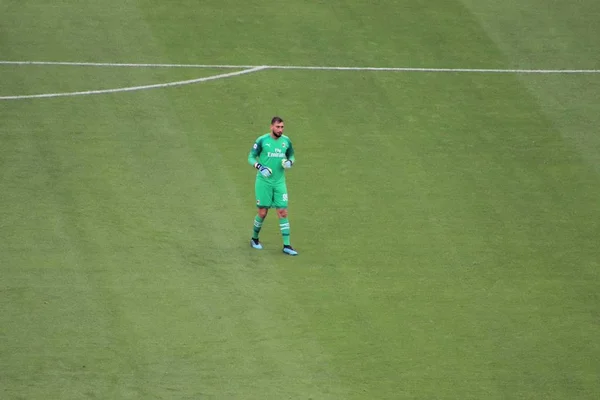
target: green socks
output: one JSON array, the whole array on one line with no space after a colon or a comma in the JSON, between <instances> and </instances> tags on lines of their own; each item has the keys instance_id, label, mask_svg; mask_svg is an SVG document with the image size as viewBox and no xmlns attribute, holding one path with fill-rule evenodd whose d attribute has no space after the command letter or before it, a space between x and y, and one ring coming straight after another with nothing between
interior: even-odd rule
<instances>
[{"instance_id":1,"label":"green socks","mask_svg":"<svg viewBox=\"0 0 600 400\"><path fill-rule=\"evenodd\" d=\"M279 218L279 225L283 240L283 245L290 245L290 226L288 218ZM264 219L256 215L254 220L253 233L252 238L258 240L259 234L263 224Z\"/></svg>"},{"instance_id":2,"label":"green socks","mask_svg":"<svg viewBox=\"0 0 600 400\"><path fill-rule=\"evenodd\" d=\"M257 215L256 214L254 221L253 234L252 238L254 239L258 239L259 235L264 219Z\"/></svg>"},{"instance_id":3,"label":"green socks","mask_svg":"<svg viewBox=\"0 0 600 400\"><path fill-rule=\"evenodd\" d=\"M290 245L290 227L289 220L286 218L280 218L279 220L279 224L283 240L283 244L286 245Z\"/></svg>"}]
</instances>

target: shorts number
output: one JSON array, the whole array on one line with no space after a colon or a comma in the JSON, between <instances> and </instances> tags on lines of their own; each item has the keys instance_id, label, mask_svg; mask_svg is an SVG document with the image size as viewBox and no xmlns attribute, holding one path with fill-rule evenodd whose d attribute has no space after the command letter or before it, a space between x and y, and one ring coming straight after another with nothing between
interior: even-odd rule
<instances>
[{"instance_id":1,"label":"shorts number","mask_svg":"<svg viewBox=\"0 0 600 400\"><path fill-rule=\"evenodd\" d=\"M285 193L283 194L282 195L282 200L284 201L288 201L288 195L289 194Z\"/></svg>"}]
</instances>

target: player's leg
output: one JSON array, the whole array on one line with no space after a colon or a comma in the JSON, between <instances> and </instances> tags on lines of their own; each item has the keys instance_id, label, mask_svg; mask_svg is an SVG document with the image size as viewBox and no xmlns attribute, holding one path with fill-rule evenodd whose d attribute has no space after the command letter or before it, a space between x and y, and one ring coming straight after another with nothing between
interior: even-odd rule
<instances>
[{"instance_id":1,"label":"player's leg","mask_svg":"<svg viewBox=\"0 0 600 400\"><path fill-rule=\"evenodd\" d=\"M262 245L259 240L259 234L262 227L263 222L267 215L269 209L261 207L262 208L258 208L257 213L254 219L253 232L251 240L251 246L256 249L262 249Z\"/></svg>"},{"instance_id":2,"label":"player's leg","mask_svg":"<svg viewBox=\"0 0 600 400\"><path fill-rule=\"evenodd\" d=\"M259 234L263 223L268 213L269 206L271 207L273 200L272 188L263 182L257 180L255 184L255 194L257 209L257 213L254 219L253 232L250 244L254 249L262 249L262 245L259 240Z\"/></svg>"},{"instance_id":3,"label":"player's leg","mask_svg":"<svg viewBox=\"0 0 600 400\"><path fill-rule=\"evenodd\" d=\"M281 184L276 187L274 193L274 207L276 208L279 219L279 224L284 246L283 248L283 252L289 255L296 255L299 253L292 248L290 237L290 225L288 217L288 196L286 184Z\"/></svg>"}]
</instances>

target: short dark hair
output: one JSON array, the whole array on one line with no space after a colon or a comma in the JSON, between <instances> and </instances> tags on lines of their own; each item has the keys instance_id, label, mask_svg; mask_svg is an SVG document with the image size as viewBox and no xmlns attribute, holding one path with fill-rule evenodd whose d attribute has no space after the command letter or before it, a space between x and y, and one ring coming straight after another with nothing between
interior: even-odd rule
<instances>
[{"instance_id":1,"label":"short dark hair","mask_svg":"<svg viewBox=\"0 0 600 400\"><path fill-rule=\"evenodd\" d=\"M276 117L273 117L271 121L271 125L276 124L274 123L279 123L284 122L282 118L278 116L274 116Z\"/></svg>"}]
</instances>

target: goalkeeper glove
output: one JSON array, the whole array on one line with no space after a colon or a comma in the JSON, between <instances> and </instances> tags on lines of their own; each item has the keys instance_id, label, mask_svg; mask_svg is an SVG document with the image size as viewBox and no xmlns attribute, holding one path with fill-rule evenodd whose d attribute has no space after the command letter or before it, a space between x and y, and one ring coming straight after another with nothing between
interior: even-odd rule
<instances>
[{"instance_id":1,"label":"goalkeeper glove","mask_svg":"<svg viewBox=\"0 0 600 400\"><path fill-rule=\"evenodd\" d=\"M261 163L256 163L254 166L260 173L263 177L267 178L271 176L272 172L273 171L269 168L260 164Z\"/></svg>"},{"instance_id":2,"label":"goalkeeper glove","mask_svg":"<svg viewBox=\"0 0 600 400\"><path fill-rule=\"evenodd\" d=\"M284 169L288 169L292 167L293 163L291 160L285 159L286 160L282 160L282 165Z\"/></svg>"}]
</instances>

